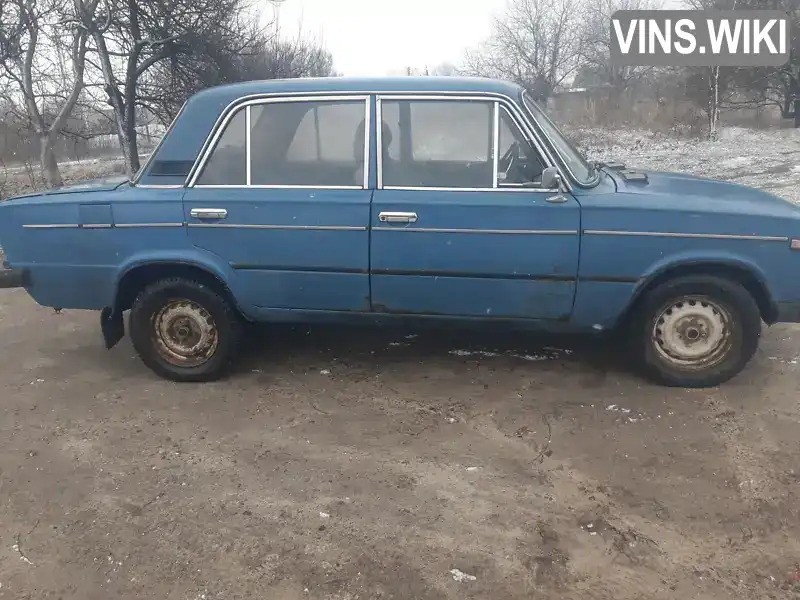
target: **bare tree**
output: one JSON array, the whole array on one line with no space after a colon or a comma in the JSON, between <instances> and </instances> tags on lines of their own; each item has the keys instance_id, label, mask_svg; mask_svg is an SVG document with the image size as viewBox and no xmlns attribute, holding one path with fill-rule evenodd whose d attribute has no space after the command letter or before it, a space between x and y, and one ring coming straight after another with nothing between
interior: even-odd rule
<instances>
[{"instance_id":1,"label":"bare tree","mask_svg":"<svg viewBox=\"0 0 800 600\"><path fill-rule=\"evenodd\" d=\"M99 0L74 0L77 26L86 32L91 38L95 45L94 49L97 55L109 103L112 107L114 116L113 120L129 176L132 174L130 170L132 163L130 155L130 147L126 132L125 109L121 95L116 87L108 83L114 81L114 73L111 56L105 37L113 22L114 15L110 3L105 3L105 13L98 12Z\"/></svg>"},{"instance_id":2,"label":"bare tree","mask_svg":"<svg viewBox=\"0 0 800 600\"><path fill-rule=\"evenodd\" d=\"M715 140L718 134L717 130L722 110L737 93L735 82L735 68L727 68L717 65L710 67L704 67L688 70L687 88L690 92L690 96L701 105L708 118L708 137ZM743 8L738 5L738 0L685 0L690 7L696 10L734 10Z\"/></svg>"},{"instance_id":3,"label":"bare tree","mask_svg":"<svg viewBox=\"0 0 800 600\"><path fill-rule=\"evenodd\" d=\"M582 49L580 10L569 0L511 0L506 13L495 21L493 33L483 47L468 53L465 62L465 71L469 74L499 77L513 81L525 87L537 101L546 102L555 89L577 70Z\"/></svg>"},{"instance_id":4,"label":"bare tree","mask_svg":"<svg viewBox=\"0 0 800 600\"><path fill-rule=\"evenodd\" d=\"M5 189L8 182L8 172L4 162L0 157L0 201L4 200L5 194Z\"/></svg>"},{"instance_id":5,"label":"bare tree","mask_svg":"<svg viewBox=\"0 0 800 600\"><path fill-rule=\"evenodd\" d=\"M155 66L140 83L140 103L164 123L170 122L185 99L199 89L220 84L244 81L283 78L316 77L334 76L333 57L318 40L302 35L300 30L295 37L283 36L279 24L275 22L266 28L238 28L245 33L240 44L235 44L233 39L217 41L206 38L207 48L176 60L163 61Z\"/></svg>"},{"instance_id":6,"label":"bare tree","mask_svg":"<svg viewBox=\"0 0 800 600\"><path fill-rule=\"evenodd\" d=\"M739 5L744 9L765 9L780 10L786 12L791 20L791 29L792 35L790 61L785 65L775 68L763 68L746 70L742 75L744 80L741 84L745 89L758 93L763 104L777 106L783 118L794 119L794 126L800 128L800 2L796 0L739 0Z\"/></svg>"},{"instance_id":7,"label":"bare tree","mask_svg":"<svg viewBox=\"0 0 800 600\"><path fill-rule=\"evenodd\" d=\"M435 76L457 76L459 73L459 69L453 64L448 62L444 62L434 66L430 70L430 75Z\"/></svg>"},{"instance_id":8,"label":"bare tree","mask_svg":"<svg viewBox=\"0 0 800 600\"><path fill-rule=\"evenodd\" d=\"M93 40L91 56L97 58L102 76L106 101L112 107L118 135L130 176L140 168L137 137L138 113L143 109L151 109L164 99L162 92L151 93L153 89L174 93L175 75L197 76L201 71L195 68L198 64L218 66L226 61L235 62L234 58L257 42L257 31L252 18L248 21L248 6L244 0L152 0L146 3L135 0L107 0L100 6L98 0L76 0L78 22ZM170 64L168 71L173 77L172 81L154 81L152 74L164 63Z\"/></svg>"},{"instance_id":9,"label":"bare tree","mask_svg":"<svg viewBox=\"0 0 800 600\"><path fill-rule=\"evenodd\" d=\"M0 67L3 77L10 81L14 89L11 99L13 106L17 97L24 108L24 116L39 141L41 172L46 185L51 188L63 185L54 149L55 138L61 133L78 101L84 86L86 35L81 29L64 25L66 6L57 0L0 0ZM57 55L54 49L68 45L71 77L60 77L53 70L52 56Z\"/></svg>"},{"instance_id":10,"label":"bare tree","mask_svg":"<svg viewBox=\"0 0 800 600\"><path fill-rule=\"evenodd\" d=\"M585 78L589 78L594 82L607 85L618 92L627 88L631 83L642 79L652 71L652 67L618 65L611 60L611 16L619 10L653 10L662 8L663 0L594 0L576 8L582 11L581 41L579 49L580 69Z\"/></svg>"},{"instance_id":11,"label":"bare tree","mask_svg":"<svg viewBox=\"0 0 800 600\"><path fill-rule=\"evenodd\" d=\"M325 48L314 39L305 37L299 34L293 39L282 38L278 29L263 44L260 51L253 56L241 74L244 78L265 79L314 77L329 77L333 72L333 57Z\"/></svg>"}]
</instances>

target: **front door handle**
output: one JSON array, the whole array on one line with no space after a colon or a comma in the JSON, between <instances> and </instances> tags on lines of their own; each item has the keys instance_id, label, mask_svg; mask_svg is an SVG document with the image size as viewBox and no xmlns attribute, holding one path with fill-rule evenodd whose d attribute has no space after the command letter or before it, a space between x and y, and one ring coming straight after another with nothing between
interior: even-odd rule
<instances>
[{"instance_id":1,"label":"front door handle","mask_svg":"<svg viewBox=\"0 0 800 600\"><path fill-rule=\"evenodd\" d=\"M223 219L227 218L227 209L211 208L193 208L190 212L191 217L201 219Z\"/></svg>"},{"instance_id":2,"label":"front door handle","mask_svg":"<svg viewBox=\"0 0 800 600\"><path fill-rule=\"evenodd\" d=\"M413 212L381 212L379 215L379 221L387 223L415 223L417 220L417 214Z\"/></svg>"}]
</instances>

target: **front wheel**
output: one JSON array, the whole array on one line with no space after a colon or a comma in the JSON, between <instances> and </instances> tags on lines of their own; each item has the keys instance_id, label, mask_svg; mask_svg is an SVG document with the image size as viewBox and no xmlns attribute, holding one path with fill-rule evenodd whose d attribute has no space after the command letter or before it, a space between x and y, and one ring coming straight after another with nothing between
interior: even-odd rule
<instances>
[{"instance_id":1,"label":"front wheel","mask_svg":"<svg viewBox=\"0 0 800 600\"><path fill-rule=\"evenodd\" d=\"M236 310L227 299L206 285L192 280L177 278L172 278L154 282L143 289L133 304L130 315L130 334L133 345L144 364L161 377L175 381L207 381L219 379L230 366L241 342L241 319Z\"/></svg>"},{"instance_id":2,"label":"front wheel","mask_svg":"<svg viewBox=\"0 0 800 600\"><path fill-rule=\"evenodd\" d=\"M716 386L732 378L742 370L757 350L761 332L761 319L758 305L748 291L739 284L722 278L710 276L686 276L662 283L643 298L632 322L634 350L648 376L662 385L695 388Z\"/></svg>"}]
</instances>

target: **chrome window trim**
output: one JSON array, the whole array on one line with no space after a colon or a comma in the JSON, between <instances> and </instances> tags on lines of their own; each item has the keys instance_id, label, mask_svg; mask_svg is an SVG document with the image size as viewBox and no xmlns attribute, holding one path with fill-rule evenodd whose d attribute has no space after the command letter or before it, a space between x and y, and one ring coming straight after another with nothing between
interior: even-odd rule
<instances>
[{"instance_id":1,"label":"chrome window trim","mask_svg":"<svg viewBox=\"0 0 800 600\"><path fill-rule=\"evenodd\" d=\"M137 185L131 184L135 187L141 189L180 189L184 187L184 184L135 184Z\"/></svg>"},{"instance_id":2,"label":"chrome window trim","mask_svg":"<svg viewBox=\"0 0 800 600\"><path fill-rule=\"evenodd\" d=\"M493 188L499 188L499 175L498 171L499 155L499 122L500 104L496 99L493 105L492 140L493 168Z\"/></svg>"},{"instance_id":3,"label":"chrome window trim","mask_svg":"<svg viewBox=\"0 0 800 600\"><path fill-rule=\"evenodd\" d=\"M364 148L363 189L365 190L369 189L370 163L371 116L371 97L367 94L365 101L365 131Z\"/></svg>"},{"instance_id":4,"label":"chrome window trim","mask_svg":"<svg viewBox=\"0 0 800 600\"><path fill-rule=\"evenodd\" d=\"M736 240L765 241L776 242L788 242L790 238L782 236L767 236L740 234L689 233L673 232L641 231L609 230L583 230L583 234L588 235L615 236L667 237L682 238Z\"/></svg>"},{"instance_id":5,"label":"chrome window trim","mask_svg":"<svg viewBox=\"0 0 800 600\"><path fill-rule=\"evenodd\" d=\"M444 98L452 98L467 95L474 98L488 98L500 101L511 113L518 125L523 124L522 131L533 140L539 152L545 149L544 156L550 167L559 164L554 159L550 148L544 144L535 127L532 127L527 111L523 111L518 104L519 99L499 92L442 90L434 92L427 92L419 90L339 90L341 91L266 92L250 94L236 98L225 106L215 121L184 182L184 187L189 187L208 149L209 144L215 143L215 134L231 112L236 110L241 105L249 103L255 104L266 103L279 99L294 100L300 99L313 100L330 97L332 93L343 99L366 98L369 105L369 96L376 96L376 115L370 122L379 122L380 104L380 97L395 96L400 99L422 94L428 97L432 94ZM571 182L565 178L564 183L568 191L572 191ZM380 140L381 128L376 129L376 138ZM380 146L378 146L377 158L379 163L381 158ZM381 170L378 168L377 179L381 181ZM154 149L151 158L157 153ZM329 189L316 187L315 189Z\"/></svg>"},{"instance_id":6,"label":"chrome window trim","mask_svg":"<svg viewBox=\"0 0 800 600\"><path fill-rule=\"evenodd\" d=\"M414 92L406 93L381 93L376 95L376 111L375 122L381 124L376 130L377 135L378 181L377 189L389 189L423 191L484 191L503 192L507 191L546 192L550 193L561 191L556 189L548 190L537 188L508 189L500 187L495 178L494 187L484 188L421 187L417 186L384 186L382 170L382 144L381 136L382 126L382 101L420 101L424 100L441 101L481 101L494 100L494 104L500 104L507 112L519 129L543 160L544 167L557 166L556 162L546 146L542 144L536 132L529 124L512 99L504 95L489 93L472 93L444 94L437 91L427 93ZM565 184L569 192L572 190L570 182L566 179Z\"/></svg>"},{"instance_id":7,"label":"chrome window trim","mask_svg":"<svg viewBox=\"0 0 800 600\"><path fill-rule=\"evenodd\" d=\"M290 190L294 189L301 190L362 190L365 189L358 185L346 186L328 186L306 185L290 185L268 184L256 184L252 185L240 184L210 184L206 185L197 185L194 189L283 189Z\"/></svg>"},{"instance_id":8,"label":"chrome window trim","mask_svg":"<svg viewBox=\"0 0 800 600\"><path fill-rule=\"evenodd\" d=\"M387 190L420 191L436 191L459 192L482 192L505 193L518 193L522 192L531 193L546 193L550 194L559 192L561 190L555 189L527 188L520 185L512 187L511 186L494 188L474 188L434 187L400 186L385 186L380 189Z\"/></svg>"},{"instance_id":9,"label":"chrome window trim","mask_svg":"<svg viewBox=\"0 0 800 600\"><path fill-rule=\"evenodd\" d=\"M252 105L247 105L245 109L245 146L246 174L246 185L250 186L252 181L251 146L251 119Z\"/></svg>"},{"instance_id":10,"label":"chrome window trim","mask_svg":"<svg viewBox=\"0 0 800 600\"><path fill-rule=\"evenodd\" d=\"M68 223L70 224L23 224L23 228L32 229L57 229L76 228L80 228L79 224Z\"/></svg>"},{"instance_id":11,"label":"chrome window trim","mask_svg":"<svg viewBox=\"0 0 800 600\"><path fill-rule=\"evenodd\" d=\"M249 113L251 106L280 103L301 102L335 102L340 101L355 102L360 101L365 103L365 146L368 139L370 108L370 95L362 93L358 94L333 94L329 93L317 95L283 95L267 98L239 99L227 106L215 123L187 177L186 188L243 188L241 187L268 189L368 189L369 152L363 157L366 185L360 186L333 186L281 185L277 184L261 185L222 184L212 185L196 184L199 178L220 138L235 115L244 107ZM246 140L246 154L249 166L251 149L249 129L247 127Z\"/></svg>"},{"instance_id":12,"label":"chrome window trim","mask_svg":"<svg viewBox=\"0 0 800 600\"><path fill-rule=\"evenodd\" d=\"M376 112L375 116L376 130L376 164L377 176L376 189L380 190L384 189L383 184L383 164L382 160L383 154L382 128L383 123L382 114L382 99L380 96L376 96Z\"/></svg>"}]
</instances>

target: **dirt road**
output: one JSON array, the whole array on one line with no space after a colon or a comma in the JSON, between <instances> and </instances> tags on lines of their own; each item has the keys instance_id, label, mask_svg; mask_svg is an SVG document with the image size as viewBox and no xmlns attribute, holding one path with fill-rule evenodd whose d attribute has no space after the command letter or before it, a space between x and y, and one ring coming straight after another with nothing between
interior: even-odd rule
<instances>
[{"instance_id":1,"label":"dirt road","mask_svg":"<svg viewBox=\"0 0 800 600\"><path fill-rule=\"evenodd\" d=\"M571 342L566 349L538 347L539 342L459 334L324 330L281 331L253 346L233 379L212 385L176 385L156 379L137 361L127 340L109 353L102 346L96 313L67 312L57 316L17 290L0 293L0 598L72 600L151 599L528 599L795 598L800 592L800 525L798 495L800 443L800 329L783 326L766 329L762 352L742 376L718 390L688 391L652 387L626 371L617 354L596 345Z\"/></svg>"}]
</instances>

